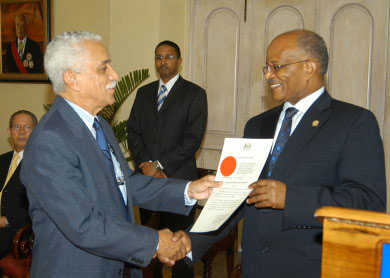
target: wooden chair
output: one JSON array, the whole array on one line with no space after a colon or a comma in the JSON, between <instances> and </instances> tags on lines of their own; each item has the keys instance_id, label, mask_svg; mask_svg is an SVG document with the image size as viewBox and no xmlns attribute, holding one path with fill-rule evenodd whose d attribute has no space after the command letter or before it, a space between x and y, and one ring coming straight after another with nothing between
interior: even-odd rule
<instances>
[{"instance_id":1,"label":"wooden chair","mask_svg":"<svg viewBox=\"0 0 390 278\"><path fill-rule=\"evenodd\" d=\"M224 251L226 252L226 262L227 272L228 278L233 278L232 274L234 267L234 251L238 233L238 226L236 226L226 237L212 245L212 246L207 252L201 259L203 263L203 278L212 278L212 263L217 254ZM198 174L200 178L209 174L215 174L215 170L206 169L198 168Z\"/></svg>"},{"instance_id":2,"label":"wooden chair","mask_svg":"<svg viewBox=\"0 0 390 278\"><path fill-rule=\"evenodd\" d=\"M29 273L31 266L32 252L32 248L34 237L31 225L30 224L22 227L15 233L13 240L12 250L10 253L0 260L0 266L3 270L5 275L10 278L25 278L29 277Z\"/></svg>"},{"instance_id":3,"label":"wooden chair","mask_svg":"<svg viewBox=\"0 0 390 278\"><path fill-rule=\"evenodd\" d=\"M323 223L322 270L321 278L345 278L368 277L377 278L381 277L382 253L384 244L390 242L390 214L362 210L333 207L323 207L316 211L315 217Z\"/></svg>"}]
</instances>

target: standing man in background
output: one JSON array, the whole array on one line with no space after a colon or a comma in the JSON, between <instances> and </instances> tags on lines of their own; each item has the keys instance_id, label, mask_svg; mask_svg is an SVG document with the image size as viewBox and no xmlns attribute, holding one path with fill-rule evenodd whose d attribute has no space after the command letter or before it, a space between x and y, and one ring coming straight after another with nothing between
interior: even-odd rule
<instances>
[{"instance_id":1,"label":"standing man in background","mask_svg":"<svg viewBox=\"0 0 390 278\"><path fill-rule=\"evenodd\" d=\"M25 145L33 129L37 123L37 119L35 115L29 111L21 110L12 114L9 123L9 127L7 131L10 138L11 143L14 150L0 155L0 259L7 255L11 250L13 237L19 228L30 223L28 208L28 201L25 188L21 181L19 176ZM2 272L0 268L0 277L2 277Z\"/></svg>"},{"instance_id":2,"label":"standing man in background","mask_svg":"<svg viewBox=\"0 0 390 278\"><path fill-rule=\"evenodd\" d=\"M190 180L198 179L195 155L201 144L205 131L207 119L207 98L205 90L181 77L178 72L182 61L180 50L177 44L171 41L163 41L158 44L155 50L155 67L161 79L144 86L139 89L132 108L128 122L128 144L137 169L147 176L176 178ZM189 216L185 216L161 211L160 216L159 228L168 228L173 231L187 229L194 222L194 209ZM178 261L172 269L172 278L182 278L193 277L193 271L182 261ZM141 221L144 225L151 216L151 211L140 209ZM161 277L161 265L156 270L155 277Z\"/></svg>"}]
</instances>

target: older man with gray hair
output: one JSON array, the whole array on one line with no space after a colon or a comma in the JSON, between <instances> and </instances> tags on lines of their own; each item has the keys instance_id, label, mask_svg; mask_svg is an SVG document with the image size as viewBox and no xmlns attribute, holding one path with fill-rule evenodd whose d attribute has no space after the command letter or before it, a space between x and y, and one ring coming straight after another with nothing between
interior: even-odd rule
<instances>
[{"instance_id":1,"label":"older man with gray hair","mask_svg":"<svg viewBox=\"0 0 390 278\"><path fill-rule=\"evenodd\" d=\"M146 266L154 256L169 264L183 257L191 248L175 238L168 229L157 231L134 223L132 205L139 205L148 209L168 211L185 214L189 212L196 199L208 198L212 188L219 185L212 176L192 182L170 179L158 179L133 173L123 156L110 126L97 113L106 106L114 103L114 91L118 76L111 64L111 59L99 36L89 32L76 31L62 33L52 40L47 47L44 63L46 71L53 84L54 91L57 95L55 102L48 113L44 116L32 134L26 149L21 178L26 187L30 205L30 211L35 237L31 277L73 277L122 277L123 261L131 264L131 278L142 277L140 267ZM181 237L187 237L183 232Z\"/></svg>"}]
</instances>

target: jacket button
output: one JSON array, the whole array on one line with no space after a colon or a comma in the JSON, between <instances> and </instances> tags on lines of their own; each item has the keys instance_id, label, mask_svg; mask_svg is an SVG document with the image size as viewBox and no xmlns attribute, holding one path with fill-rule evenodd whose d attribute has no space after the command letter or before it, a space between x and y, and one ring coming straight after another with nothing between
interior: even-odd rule
<instances>
[{"instance_id":1,"label":"jacket button","mask_svg":"<svg viewBox=\"0 0 390 278\"><path fill-rule=\"evenodd\" d=\"M267 246L263 246L261 250L262 253L267 253L269 249L269 247Z\"/></svg>"}]
</instances>

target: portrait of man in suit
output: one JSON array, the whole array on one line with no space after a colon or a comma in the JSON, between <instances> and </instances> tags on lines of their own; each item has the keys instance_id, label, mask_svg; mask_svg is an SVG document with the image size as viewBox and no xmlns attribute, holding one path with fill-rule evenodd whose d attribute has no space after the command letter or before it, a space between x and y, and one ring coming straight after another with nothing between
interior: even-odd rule
<instances>
[{"instance_id":1,"label":"portrait of man in suit","mask_svg":"<svg viewBox=\"0 0 390 278\"><path fill-rule=\"evenodd\" d=\"M23 226L29 224L30 220L28 210L28 201L25 188L20 179L20 170L25 146L33 129L37 123L37 118L32 112L25 110L21 110L12 114L7 131L14 150L0 155L0 242L0 259L6 255L11 251L13 237L17 230Z\"/></svg>"},{"instance_id":2,"label":"portrait of man in suit","mask_svg":"<svg viewBox=\"0 0 390 278\"><path fill-rule=\"evenodd\" d=\"M2 62L2 67L3 73L43 73L43 56L39 44L30 38L28 36L28 21L27 16L21 13L15 16L15 28L16 40L12 42L7 45L3 63Z\"/></svg>"},{"instance_id":3,"label":"portrait of man in suit","mask_svg":"<svg viewBox=\"0 0 390 278\"><path fill-rule=\"evenodd\" d=\"M195 154L201 145L206 128L207 116L207 96L205 90L193 83L182 78L179 74L179 68L182 62L180 47L172 41L162 41L155 47L155 67L160 79L142 87L138 91L128 119L128 145L135 163L136 170L147 176L162 178L166 177L193 180L198 178ZM195 209L188 216L167 212L159 212L159 228L168 228L173 231L188 229L193 223L195 214ZM183 261L179 261L172 267L172 278L188 278L193 277L193 270ZM146 223L154 212L140 208L141 223ZM155 277L162 277L162 264L155 268Z\"/></svg>"},{"instance_id":4,"label":"portrait of man in suit","mask_svg":"<svg viewBox=\"0 0 390 278\"><path fill-rule=\"evenodd\" d=\"M52 82L56 98L54 103L35 128L26 147L21 174L21 178L26 187L30 204L29 211L35 236L30 278L47 278L70 277L75 278L122 277L124 262L130 264L130 278L142 278L141 267L146 267L154 256L165 262L171 264L185 255L191 248L174 239L174 234L167 229L156 231L150 228L135 224L133 205L140 206L148 209L186 214L190 212L197 199L208 198L213 187L221 185L210 176L192 182L176 179L159 179L135 173L131 171L121 151L111 127L98 113L103 107L115 103L114 92L119 77L112 65L110 55L102 43L99 35L84 31L72 31L59 34L47 45L44 68Z\"/></svg>"},{"instance_id":5,"label":"portrait of man in suit","mask_svg":"<svg viewBox=\"0 0 390 278\"><path fill-rule=\"evenodd\" d=\"M386 211L386 187L383 144L375 116L369 110L344 102L333 99L324 87L324 80L328 64L328 52L323 38L311 31L303 30L294 30L277 36L269 45L266 55L266 64L263 69L264 76L270 87L273 98L283 104L250 119L245 126L244 138L273 138L273 145L265 166L258 180L251 185L252 191L246 201L220 231L209 235L191 234L194 261L198 259L208 248L210 244L227 234L243 216L244 222L242 245L242 278L263 277L283 278L288 277L313 278L321 276L322 224L314 218L314 211L323 206L333 206L378 211Z\"/></svg>"}]
</instances>

